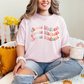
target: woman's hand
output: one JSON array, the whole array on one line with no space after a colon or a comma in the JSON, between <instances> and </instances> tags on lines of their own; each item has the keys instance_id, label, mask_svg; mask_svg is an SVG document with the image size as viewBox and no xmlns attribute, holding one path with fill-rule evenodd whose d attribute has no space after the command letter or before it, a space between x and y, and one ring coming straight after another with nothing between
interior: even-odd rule
<instances>
[{"instance_id":1,"label":"woman's hand","mask_svg":"<svg viewBox=\"0 0 84 84\"><path fill-rule=\"evenodd\" d=\"M20 67L23 68L24 68L24 61L23 60L19 60L18 64L16 65L13 71L14 76L15 75Z\"/></svg>"},{"instance_id":2,"label":"woman's hand","mask_svg":"<svg viewBox=\"0 0 84 84\"><path fill-rule=\"evenodd\" d=\"M70 54L71 47L70 46L66 46L61 49L63 53L64 53L68 55Z\"/></svg>"}]
</instances>

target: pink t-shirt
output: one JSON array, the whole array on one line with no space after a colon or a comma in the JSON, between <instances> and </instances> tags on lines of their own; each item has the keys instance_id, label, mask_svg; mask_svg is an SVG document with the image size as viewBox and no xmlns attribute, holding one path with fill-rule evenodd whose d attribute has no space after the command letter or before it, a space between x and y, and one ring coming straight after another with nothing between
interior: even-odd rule
<instances>
[{"instance_id":1,"label":"pink t-shirt","mask_svg":"<svg viewBox=\"0 0 84 84\"><path fill-rule=\"evenodd\" d=\"M57 59L61 58L61 48L66 46L70 46L69 41L69 36L66 26L64 19L61 16L53 14L54 15L49 16L45 16L39 15L37 12L32 18L28 19L24 19L22 20L20 25L19 28L17 36L17 45L20 45L25 46L25 52L24 56L26 60L33 60L37 62L51 62Z\"/></svg>"}]
</instances>

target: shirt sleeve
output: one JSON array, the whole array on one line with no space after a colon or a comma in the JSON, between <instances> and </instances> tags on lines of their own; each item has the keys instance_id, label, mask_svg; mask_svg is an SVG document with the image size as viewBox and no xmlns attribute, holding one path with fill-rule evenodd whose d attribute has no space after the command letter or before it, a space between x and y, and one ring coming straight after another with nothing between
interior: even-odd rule
<instances>
[{"instance_id":1,"label":"shirt sleeve","mask_svg":"<svg viewBox=\"0 0 84 84\"><path fill-rule=\"evenodd\" d=\"M24 46L25 42L25 33L26 35L25 30L25 24L24 20L22 20L19 26L18 33L17 34L16 41L17 45L21 45Z\"/></svg>"},{"instance_id":2,"label":"shirt sleeve","mask_svg":"<svg viewBox=\"0 0 84 84\"><path fill-rule=\"evenodd\" d=\"M66 24L63 18L62 19L62 24L61 22L62 26L61 24L62 29L61 36L61 46L62 48L66 46L70 46L69 39L69 34L67 29Z\"/></svg>"}]
</instances>

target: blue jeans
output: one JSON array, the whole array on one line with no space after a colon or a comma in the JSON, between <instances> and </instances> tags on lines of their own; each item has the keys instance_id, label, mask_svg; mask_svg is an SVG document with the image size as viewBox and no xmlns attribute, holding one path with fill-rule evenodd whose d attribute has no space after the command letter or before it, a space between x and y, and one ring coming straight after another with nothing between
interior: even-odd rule
<instances>
[{"instance_id":1,"label":"blue jeans","mask_svg":"<svg viewBox=\"0 0 84 84\"><path fill-rule=\"evenodd\" d=\"M61 59L59 59L52 62L48 63L43 63L37 62L30 60L27 61L24 66L27 67L28 67L34 71L35 72L35 76L31 75L20 75L16 74L15 77L13 84L32 84L33 80L37 77L42 76L40 75L46 74L46 75L50 81L50 82L54 82L60 80L66 79L77 75L80 74L83 68L81 67L77 60L73 59L70 59L66 61L61 62Z\"/></svg>"}]
</instances>

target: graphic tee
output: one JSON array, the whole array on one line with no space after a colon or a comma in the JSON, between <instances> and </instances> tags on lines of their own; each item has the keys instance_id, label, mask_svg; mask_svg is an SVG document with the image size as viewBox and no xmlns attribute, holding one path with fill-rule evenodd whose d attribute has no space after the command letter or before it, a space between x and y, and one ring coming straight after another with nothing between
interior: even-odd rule
<instances>
[{"instance_id":1,"label":"graphic tee","mask_svg":"<svg viewBox=\"0 0 84 84\"><path fill-rule=\"evenodd\" d=\"M20 24L18 32L16 41L18 46L19 45L25 46L25 52L24 56L26 60L32 60L38 62L51 62L57 59L61 58L61 48L62 48L66 46L70 46L69 41L69 35L67 30L65 21L64 20L61 16L54 14L50 16L45 16L39 15L37 12L32 18L28 19L23 19Z\"/></svg>"}]
</instances>

